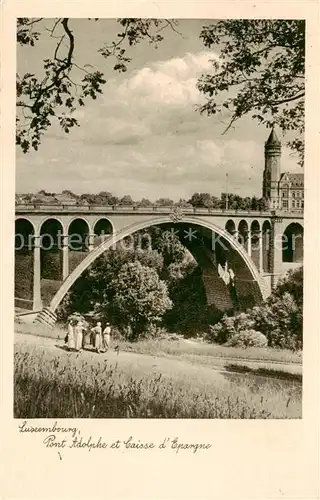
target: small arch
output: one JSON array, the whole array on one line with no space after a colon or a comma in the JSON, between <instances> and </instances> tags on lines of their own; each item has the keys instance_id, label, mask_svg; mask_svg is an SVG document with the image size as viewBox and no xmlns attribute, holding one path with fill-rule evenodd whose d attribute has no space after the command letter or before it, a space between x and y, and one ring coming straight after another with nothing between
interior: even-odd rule
<instances>
[{"instance_id":1,"label":"small arch","mask_svg":"<svg viewBox=\"0 0 320 500\"><path fill-rule=\"evenodd\" d=\"M14 278L14 289L15 305L24 309L32 309L33 303L33 276L34 254L33 255L34 244L35 228L33 224L29 219L21 217L15 220L15 255Z\"/></svg>"},{"instance_id":2,"label":"small arch","mask_svg":"<svg viewBox=\"0 0 320 500\"><path fill-rule=\"evenodd\" d=\"M49 218L42 222L40 229L40 249L41 271L41 277L42 279L58 281L62 280L62 256L63 234L63 226L62 222L55 218Z\"/></svg>"},{"instance_id":3,"label":"small arch","mask_svg":"<svg viewBox=\"0 0 320 500\"><path fill-rule=\"evenodd\" d=\"M236 231L236 227L235 222L231 219L229 219L226 224L225 227L226 230L229 234L234 235Z\"/></svg>"},{"instance_id":4,"label":"small arch","mask_svg":"<svg viewBox=\"0 0 320 500\"><path fill-rule=\"evenodd\" d=\"M251 255L252 259L258 268L259 268L260 262L260 225L258 221L257 220L253 220L250 227L251 249Z\"/></svg>"},{"instance_id":5,"label":"small arch","mask_svg":"<svg viewBox=\"0 0 320 500\"><path fill-rule=\"evenodd\" d=\"M238 229L238 240L241 245L247 250L248 250L248 237L249 231L248 224L246 220L242 220L239 222Z\"/></svg>"},{"instance_id":6,"label":"small arch","mask_svg":"<svg viewBox=\"0 0 320 500\"><path fill-rule=\"evenodd\" d=\"M15 251L26 251L32 249L35 232L35 228L33 224L29 219L21 217L15 220Z\"/></svg>"},{"instance_id":7,"label":"small arch","mask_svg":"<svg viewBox=\"0 0 320 500\"><path fill-rule=\"evenodd\" d=\"M266 220L263 223L262 227L262 231L263 263L263 271L267 273L271 272L271 253L270 255L271 249L271 225L270 221Z\"/></svg>"},{"instance_id":8,"label":"small arch","mask_svg":"<svg viewBox=\"0 0 320 500\"><path fill-rule=\"evenodd\" d=\"M88 223L85 219L81 218L76 218L69 222L68 229L68 242L69 250L74 251L81 251L83 252L88 250L89 246L89 242L90 228Z\"/></svg>"},{"instance_id":9,"label":"small arch","mask_svg":"<svg viewBox=\"0 0 320 500\"><path fill-rule=\"evenodd\" d=\"M55 215L53 216L48 216L42 219L39 228L39 234L41 234L42 229L44 225L45 224L49 221L55 220L56 221L60 224L61 228L60 229L62 228L62 233L65 229L63 221L58 217Z\"/></svg>"},{"instance_id":10,"label":"small arch","mask_svg":"<svg viewBox=\"0 0 320 500\"><path fill-rule=\"evenodd\" d=\"M63 229L63 225L58 219L54 218L49 218L42 222L40 229L40 243L41 249L46 250L54 250L61 249L62 243Z\"/></svg>"},{"instance_id":11,"label":"small arch","mask_svg":"<svg viewBox=\"0 0 320 500\"><path fill-rule=\"evenodd\" d=\"M251 231L252 233L256 233L260 232L260 224L258 220L253 220L251 224Z\"/></svg>"},{"instance_id":12,"label":"small arch","mask_svg":"<svg viewBox=\"0 0 320 500\"><path fill-rule=\"evenodd\" d=\"M288 225L283 234L282 239L282 258L283 262L292 263L297 263L302 262L303 258L303 235L304 231L302 225L296 222Z\"/></svg>"},{"instance_id":13,"label":"small arch","mask_svg":"<svg viewBox=\"0 0 320 500\"><path fill-rule=\"evenodd\" d=\"M93 227L93 232L95 236L94 239L94 245L100 244L106 236L113 234L114 230L113 226L110 220L104 217L96 220Z\"/></svg>"}]
</instances>

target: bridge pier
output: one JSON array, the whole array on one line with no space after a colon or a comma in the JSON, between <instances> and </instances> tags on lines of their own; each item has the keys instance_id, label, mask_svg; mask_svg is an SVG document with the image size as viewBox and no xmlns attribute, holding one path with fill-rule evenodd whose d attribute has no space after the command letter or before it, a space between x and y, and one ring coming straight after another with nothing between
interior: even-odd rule
<instances>
[{"instance_id":1,"label":"bridge pier","mask_svg":"<svg viewBox=\"0 0 320 500\"><path fill-rule=\"evenodd\" d=\"M63 266L62 273L62 277L63 281L66 279L69 274L69 246L68 239L69 241L68 235L63 235L63 241L62 256Z\"/></svg>"},{"instance_id":2,"label":"bridge pier","mask_svg":"<svg viewBox=\"0 0 320 500\"><path fill-rule=\"evenodd\" d=\"M89 234L88 241L88 248L89 252L93 250L94 248L95 236L94 232L93 234Z\"/></svg>"},{"instance_id":3,"label":"bridge pier","mask_svg":"<svg viewBox=\"0 0 320 500\"><path fill-rule=\"evenodd\" d=\"M259 242L259 266L258 268L260 273L262 274L263 272L263 234L261 230L260 230L258 234Z\"/></svg>"},{"instance_id":4,"label":"bridge pier","mask_svg":"<svg viewBox=\"0 0 320 500\"><path fill-rule=\"evenodd\" d=\"M38 234L34 239L33 256L33 310L39 310L42 308L41 289L41 238Z\"/></svg>"},{"instance_id":5,"label":"bridge pier","mask_svg":"<svg viewBox=\"0 0 320 500\"><path fill-rule=\"evenodd\" d=\"M271 231L270 246L270 260L271 282L271 290L275 289L280 277L284 274L282 269L283 265L282 260L282 244L283 240L282 231L282 218L278 217L274 217L271 221L271 225L272 227Z\"/></svg>"}]
</instances>

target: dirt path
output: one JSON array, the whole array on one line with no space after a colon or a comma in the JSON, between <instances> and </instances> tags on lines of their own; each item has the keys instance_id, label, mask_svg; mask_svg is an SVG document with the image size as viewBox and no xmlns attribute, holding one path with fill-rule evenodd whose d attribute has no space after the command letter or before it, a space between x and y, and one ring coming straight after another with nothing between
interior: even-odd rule
<instances>
[{"instance_id":1,"label":"dirt path","mask_svg":"<svg viewBox=\"0 0 320 500\"><path fill-rule=\"evenodd\" d=\"M220 364L214 365L215 361L213 357L212 361L212 365L208 366L194 363L185 358L180 360L178 356L156 356L138 353L122 351L118 353L112 350L106 353L98 354L90 350L84 350L79 354L74 352L74 355L91 363L100 363L107 359L109 366L113 366L117 365L127 373L132 373L135 379L137 376L142 377L147 373L161 374L175 380L188 378L191 381L197 379L203 386L212 385L212 384L222 386L231 382L230 372L227 372L221 364L221 358L219 358ZM24 334L15 333L15 343L27 343L29 346L33 344L47 348L54 355L66 356L70 354L64 348L64 342L60 340L55 339ZM276 369L300 374L302 370L301 366L272 363L260 362L259 367ZM247 366L251 368L257 368L257 362L244 362L233 358L229 363L234 365Z\"/></svg>"},{"instance_id":2,"label":"dirt path","mask_svg":"<svg viewBox=\"0 0 320 500\"><path fill-rule=\"evenodd\" d=\"M89 350L83 350L80 354L75 352L74 355L91 363L100 363L107 359L109 367L117 365L120 370L122 369L128 374L132 373L136 379L137 376L145 376L146 372L152 372L156 375L161 374L175 380L181 379L186 377L191 380L198 379L204 385L209 385L213 383L220 385L230 383L219 368L215 369L210 367L192 364L188 361L180 360L177 357L171 358L121 351L117 354L114 350L104 353L98 354L88 349ZM67 356L69 353L64 347L64 342L54 339L23 334L15 334L15 343L25 343L29 346L32 344L44 347L51 351L53 355Z\"/></svg>"}]
</instances>

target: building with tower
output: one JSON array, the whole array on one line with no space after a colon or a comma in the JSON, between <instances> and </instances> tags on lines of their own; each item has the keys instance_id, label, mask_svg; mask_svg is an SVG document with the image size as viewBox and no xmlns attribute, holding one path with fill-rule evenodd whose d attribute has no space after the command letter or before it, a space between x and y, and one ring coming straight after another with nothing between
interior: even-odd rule
<instances>
[{"instance_id":1,"label":"building with tower","mask_svg":"<svg viewBox=\"0 0 320 500\"><path fill-rule=\"evenodd\" d=\"M281 172L281 144L273 127L265 146L265 167L263 175L263 197L268 201L270 209L277 209L285 211L302 211L304 207L304 173L297 173Z\"/></svg>"}]
</instances>

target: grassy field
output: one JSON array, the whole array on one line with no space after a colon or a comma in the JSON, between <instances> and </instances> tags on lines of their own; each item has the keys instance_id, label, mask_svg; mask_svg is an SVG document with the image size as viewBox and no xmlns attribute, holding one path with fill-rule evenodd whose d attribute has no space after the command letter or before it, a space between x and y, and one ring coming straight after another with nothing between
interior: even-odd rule
<instances>
[{"instance_id":1,"label":"grassy field","mask_svg":"<svg viewBox=\"0 0 320 500\"><path fill-rule=\"evenodd\" d=\"M210 368L200 364L196 366L188 361L133 353L123 352L118 356L113 353L100 356L86 351L80 354L68 352L51 340L45 340L46 344L30 342L17 342L15 346L14 403L14 414L16 418L246 418L301 418L301 402L302 386L298 381L274 379L250 374L228 373L221 374Z\"/></svg>"}]
</instances>

